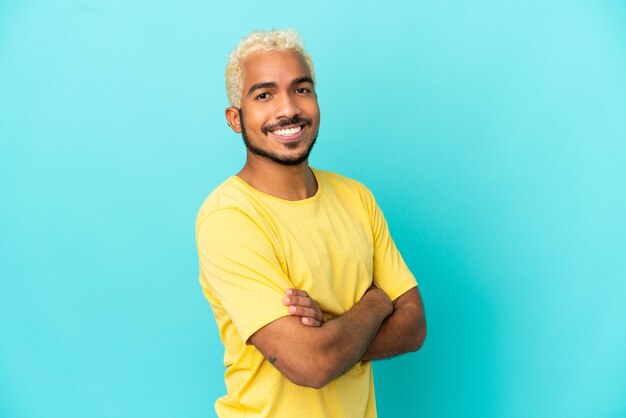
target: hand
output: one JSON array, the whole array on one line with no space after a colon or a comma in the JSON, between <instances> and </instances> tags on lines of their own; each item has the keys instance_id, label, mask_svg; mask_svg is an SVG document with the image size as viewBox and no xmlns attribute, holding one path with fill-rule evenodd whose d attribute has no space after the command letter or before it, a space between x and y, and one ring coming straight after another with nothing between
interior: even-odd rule
<instances>
[{"instance_id":1,"label":"hand","mask_svg":"<svg viewBox=\"0 0 626 418\"><path fill-rule=\"evenodd\" d=\"M285 292L287 296L283 299L283 303L288 306L288 310L291 315L300 317L302 324L312 327L318 327L322 325L323 321L323 315L317 304L304 290L294 289L287 289Z\"/></svg>"}]
</instances>

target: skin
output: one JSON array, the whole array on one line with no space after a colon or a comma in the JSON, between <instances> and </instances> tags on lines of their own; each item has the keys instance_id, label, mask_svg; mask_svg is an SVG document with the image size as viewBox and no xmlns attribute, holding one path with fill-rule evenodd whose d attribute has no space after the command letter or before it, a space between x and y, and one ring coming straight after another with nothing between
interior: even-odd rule
<instances>
[{"instance_id":1,"label":"skin","mask_svg":"<svg viewBox=\"0 0 626 418\"><path fill-rule=\"evenodd\" d=\"M426 325L423 302L419 291L416 286L393 301L393 313L384 320L375 337L370 344L367 350L361 358L363 361L383 359L418 350L422 345L426 336ZM305 291L296 289L286 289L286 296L283 301L291 315L299 317L303 325L313 327L320 326L323 322L323 314L315 302Z\"/></svg>"},{"instance_id":2,"label":"skin","mask_svg":"<svg viewBox=\"0 0 626 418\"><path fill-rule=\"evenodd\" d=\"M298 53L290 51L264 51L252 54L244 60L242 67L244 76L243 91L240 110L231 106L225 110L226 119L234 132L242 133L243 127L241 115L245 115L245 131L250 143L279 158L287 160L294 160L306 153L316 139L320 122L320 112L314 87L312 81L302 81L313 77L304 60ZM301 200L314 195L317 190L317 184L308 164L308 158L296 165L286 165L277 163L266 157L258 155L247 149L246 163L238 175L251 186L265 193L288 200ZM284 139L266 130L295 117L306 120L302 127L302 131L296 139ZM288 124L286 128L300 126L297 124Z\"/></svg>"},{"instance_id":3,"label":"skin","mask_svg":"<svg viewBox=\"0 0 626 418\"><path fill-rule=\"evenodd\" d=\"M296 384L319 389L343 374L359 361L389 357L418 349L425 338L425 324L422 300L416 287L392 302L382 290L372 287L348 312L324 323L323 315L316 302L303 290L287 289L282 303L288 306L289 316L281 318L266 325L250 337L250 341L283 375ZM225 110L226 121L234 132L244 134L247 148L246 163L237 175L251 186L267 194L288 200L300 200L314 196L318 186L308 163L308 155L317 137L320 121L320 112L310 70L299 53L292 51L261 51L250 55L243 61L243 89L241 108L230 107ZM277 129L297 128L301 131L286 137L277 134Z\"/></svg>"},{"instance_id":4,"label":"skin","mask_svg":"<svg viewBox=\"0 0 626 418\"><path fill-rule=\"evenodd\" d=\"M283 375L296 384L313 388L321 388L347 371L362 358L374 338L382 323L393 311L392 302L384 292L376 288L371 288L365 294L349 311L334 319L325 322L319 326L304 326L298 316L284 317L270 323L251 336L250 341Z\"/></svg>"}]
</instances>

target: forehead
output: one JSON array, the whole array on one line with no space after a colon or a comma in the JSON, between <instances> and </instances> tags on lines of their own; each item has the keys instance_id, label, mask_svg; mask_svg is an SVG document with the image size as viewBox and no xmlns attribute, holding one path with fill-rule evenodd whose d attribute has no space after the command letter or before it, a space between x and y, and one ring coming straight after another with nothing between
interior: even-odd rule
<instances>
[{"instance_id":1,"label":"forehead","mask_svg":"<svg viewBox=\"0 0 626 418\"><path fill-rule=\"evenodd\" d=\"M307 76L311 77L311 72L301 54L295 51L258 51L245 58L242 64L242 71L244 90L253 84L262 82L289 83L295 79Z\"/></svg>"}]
</instances>

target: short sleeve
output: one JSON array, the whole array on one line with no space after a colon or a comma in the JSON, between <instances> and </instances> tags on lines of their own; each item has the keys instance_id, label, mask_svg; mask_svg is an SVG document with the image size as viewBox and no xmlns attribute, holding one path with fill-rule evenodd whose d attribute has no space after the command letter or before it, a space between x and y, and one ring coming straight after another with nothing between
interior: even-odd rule
<instances>
[{"instance_id":1,"label":"short sleeve","mask_svg":"<svg viewBox=\"0 0 626 418\"><path fill-rule=\"evenodd\" d=\"M287 308L282 303L284 291L292 286L287 276L281 267L271 241L262 228L244 213L236 209L218 209L199 222L197 229L197 242L202 279L207 281L201 285L210 287L225 309L242 339L247 342L251 335L264 326L288 314Z\"/></svg>"},{"instance_id":2,"label":"short sleeve","mask_svg":"<svg viewBox=\"0 0 626 418\"><path fill-rule=\"evenodd\" d=\"M373 280L375 285L386 292L391 300L395 300L407 291L417 286L417 281L406 264L396 246L390 234L387 222L381 210L370 191L366 189L366 204L368 208L374 241L373 272Z\"/></svg>"}]
</instances>

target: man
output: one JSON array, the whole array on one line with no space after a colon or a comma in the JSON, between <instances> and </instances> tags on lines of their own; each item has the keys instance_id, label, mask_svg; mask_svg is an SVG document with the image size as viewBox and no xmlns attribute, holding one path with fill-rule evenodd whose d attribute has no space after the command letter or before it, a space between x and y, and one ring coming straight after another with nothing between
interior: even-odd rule
<instances>
[{"instance_id":1,"label":"man","mask_svg":"<svg viewBox=\"0 0 626 418\"><path fill-rule=\"evenodd\" d=\"M391 240L385 219L369 190L355 180L309 167L307 158L316 140L320 122L312 61L295 31L255 31L242 40L230 55L225 76L230 105L225 112L229 126L243 137L247 150L245 167L212 192L199 210L196 229L202 290L212 307L224 347L226 395L215 402L219 417L376 417L371 361L419 349L426 335L423 307L416 281Z\"/></svg>"}]
</instances>

